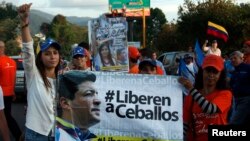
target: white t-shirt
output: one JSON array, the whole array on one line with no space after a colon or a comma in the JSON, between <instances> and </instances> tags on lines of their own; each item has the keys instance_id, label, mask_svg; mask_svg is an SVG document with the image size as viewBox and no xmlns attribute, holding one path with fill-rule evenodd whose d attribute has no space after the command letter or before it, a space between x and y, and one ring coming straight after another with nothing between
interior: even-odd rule
<instances>
[{"instance_id":1,"label":"white t-shirt","mask_svg":"<svg viewBox=\"0 0 250 141\"><path fill-rule=\"evenodd\" d=\"M0 110L3 110L4 108L3 94L3 92L1 86L0 87Z\"/></svg>"},{"instance_id":2,"label":"white t-shirt","mask_svg":"<svg viewBox=\"0 0 250 141\"><path fill-rule=\"evenodd\" d=\"M204 47L204 51L208 52L206 54L206 55L213 54L219 56L221 56L221 50L218 48L217 47L215 51L212 50L212 47Z\"/></svg>"}]
</instances>

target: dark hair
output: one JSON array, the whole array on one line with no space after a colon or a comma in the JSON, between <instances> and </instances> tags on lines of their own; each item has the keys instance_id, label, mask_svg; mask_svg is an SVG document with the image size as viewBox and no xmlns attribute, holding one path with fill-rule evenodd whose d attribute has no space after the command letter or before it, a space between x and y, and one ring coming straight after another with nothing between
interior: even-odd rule
<instances>
[{"instance_id":1,"label":"dark hair","mask_svg":"<svg viewBox=\"0 0 250 141\"><path fill-rule=\"evenodd\" d=\"M108 44L107 43L103 43L99 48L99 53L101 60L101 61L104 67L105 65L102 54L101 53L102 48L105 46L107 47L109 51L108 58L109 61L112 67L113 65L114 67L115 63L113 61L111 54L111 52Z\"/></svg>"},{"instance_id":2,"label":"dark hair","mask_svg":"<svg viewBox=\"0 0 250 141\"><path fill-rule=\"evenodd\" d=\"M226 72L224 68L221 72L219 79L216 85L216 89L221 90L227 90L229 89L226 78ZM203 89L203 69L200 67L195 79L195 83L194 87L199 90Z\"/></svg>"},{"instance_id":3,"label":"dark hair","mask_svg":"<svg viewBox=\"0 0 250 141\"><path fill-rule=\"evenodd\" d=\"M81 42L77 45L84 48L88 50L89 50L89 44L83 41L84 42Z\"/></svg>"},{"instance_id":4,"label":"dark hair","mask_svg":"<svg viewBox=\"0 0 250 141\"><path fill-rule=\"evenodd\" d=\"M44 63L43 63L41 58L42 54L42 51L40 51L37 56L35 62L38 70L42 78L46 88L48 91L48 88L51 88L51 84L47 78L46 74L45 73L45 68ZM56 74L56 78L58 76L58 72L60 67L60 53L59 51L56 47L50 46L58 50L59 54L59 61L55 69L55 72L54 73Z\"/></svg>"},{"instance_id":5,"label":"dark hair","mask_svg":"<svg viewBox=\"0 0 250 141\"><path fill-rule=\"evenodd\" d=\"M152 58L153 51L151 50L153 49L151 49L147 47L147 48L140 49L139 51L142 57L151 58Z\"/></svg>"}]
</instances>

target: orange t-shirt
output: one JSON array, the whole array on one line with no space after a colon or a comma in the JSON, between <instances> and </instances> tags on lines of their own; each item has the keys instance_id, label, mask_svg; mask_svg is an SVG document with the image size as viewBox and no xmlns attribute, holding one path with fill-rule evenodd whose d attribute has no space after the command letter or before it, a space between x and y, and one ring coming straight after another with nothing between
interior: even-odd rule
<instances>
[{"instance_id":1,"label":"orange t-shirt","mask_svg":"<svg viewBox=\"0 0 250 141\"><path fill-rule=\"evenodd\" d=\"M138 65L136 65L132 67L129 71L129 73L136 74L140 73L139 72L139 70Z\"/></svg>"},{"instance_id":2,"label":"orange t-shirt","mask_svg":"<svg viewBox=\"0 0 250 141\"><path fill-rule=\"evenodd\" d=\"M183 122L188 124L189 126L187 134L187 140L190 141L207 141L208 139L208 125L213 125L211 124L219 125L223 125L227 124L227 120L228 114L229 111L231 106L232 94L230 91L226 90L218 90L214 92L205 96L206 99L211 102L215 104L219 108L220 112L221 113L209 114L203 113L197 102L193 101L191 94L185 97L183 112Z\"/></svg>"},{"instance_id":3,"label":"orange t-shirt","mask_svg":"<svg viewBox=\"0 0 250 141\"><path fill-rule=\"evenodd\" d=\"M0 59L0 84L2 88L3 92L3 96L10 96L14 95L14 91L16 78L16 65L15 61L7 56L1 56Z\"/></svg>"},{"instance_id":4,"label":"orange t-shirt","mask_svg":"<svg viewBox=\"0 0 250 141\"><path fill-rule=\"evenodd\" d=\"M158 65L156 70L158 75L164 75L164 73L161 67L159 66Z\"/></svg>"}]
</instances>

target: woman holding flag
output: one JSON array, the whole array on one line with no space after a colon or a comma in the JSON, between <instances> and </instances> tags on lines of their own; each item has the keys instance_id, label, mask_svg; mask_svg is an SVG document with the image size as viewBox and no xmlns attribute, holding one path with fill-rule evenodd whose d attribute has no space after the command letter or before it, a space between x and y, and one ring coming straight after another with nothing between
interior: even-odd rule
<instances>
[{"instance_id":1,"label":"woman holding flag","mask_svg":"<svg viewBox=\"0 0 250 141\"><path fill-rule=\"evenodd\" d=\"M183 114L184 130L185 139L192 141L208 141L208 125L224 125L228 123L228 113L230 109L231 105L232 97L232 93L228 90L227 86L226 77L226 73L225 73L223 60L220 56L214 55L207 55L204 59L202 66L199 70L195 80L195 85L192 84L191 81L181 76L178 80L185 88L189 90L189 95L186 96L184 102Z\"/></svg>"}]
</instances>

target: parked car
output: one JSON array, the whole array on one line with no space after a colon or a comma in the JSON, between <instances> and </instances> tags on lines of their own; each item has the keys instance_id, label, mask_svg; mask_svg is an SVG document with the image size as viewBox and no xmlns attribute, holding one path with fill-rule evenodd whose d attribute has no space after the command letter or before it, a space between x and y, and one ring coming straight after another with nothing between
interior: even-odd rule
<instances>
[{"instance_id":1,"label":"parked car","mask_svg":"<svg viewBox=\"0 0 250 141\"><path fill-rule=\"evenodd\" d=\"M11 58L15 60L17 68L16 74L16 78L15 91L17 98L26 99L26 95L27 91L26 89L25 78L23 64L23 60L21 56L10 56Z\"/></svg>"},{"instance_id":2,"label":"parked car","mask_svg":"<svg viewBox=\"0 0 250 141\"><path fill-rule=\"evenodd\" d=\"M190 52L180 51L176 52L167 52L160 55L157 59L162 62L163 65L166 71L166 74L169 75L177 75L177 72L179 64L179 60L180 58L184 58L184 55L187 54L188 54L194 57L194 53Z\"/></svg>"}]
</instances>

